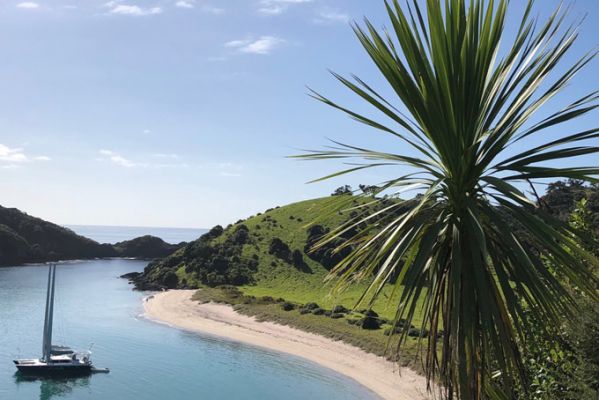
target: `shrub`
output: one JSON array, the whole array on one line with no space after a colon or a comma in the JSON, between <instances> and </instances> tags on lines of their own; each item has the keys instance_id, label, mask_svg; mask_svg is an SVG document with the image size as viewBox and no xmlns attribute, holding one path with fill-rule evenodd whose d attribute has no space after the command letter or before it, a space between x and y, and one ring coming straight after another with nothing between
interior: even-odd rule
<instances>
[{"instance_id":1,"label":"shrub","mask_svg":"<svg viewBox=\"0 0 599 400\"><path fill-rule=\"evenodd\" d=\"M178 277L175 272L171 271L169 271L164 275L163 280L163 284L169 289L173 289L177 287L178 285Z\"/></svg>"},{"instance_id":2,"label":"shrub","mask_svg":"<svg viewBox=\"0 0 599 400\"><path fill-rule=\"evenodd\" d=\"M348 309L341 305L336 305L338 306L333 307L332 312L335 313L348 313L349 311Z\"/></svg>"},{"instance_id":3,"label":"shrub","mask_svg":"<svg viewBox=\"0 0 599 400\"><path fill-rule=\"evenodd\" d=\"M339 319L344 317L344 314L340 313L338 313L332 312L330 316L330 318L335 319Z\"/></svg>"},{"instance_id":4,"label":"shrub","mask_svg":"<svg viewBox=\"0 0 599 400\"><path fill-rule=\"evenodd\" d=\"M281 308L285 311L290 311L295 309L295 305L293 303L289 302L285 302L281 304Z\"/></svg>"},{"instance_id":5,"label":"shrub","mask_svg":"<svg viewBox=\"0 0 599 400\"><path fill-rule=\"evenodd\" d=\"M312 314L317 315L321 315L325 314L325 310L321 308L317 308L312 310Z\"/></svg>"},{"instance_id":6,"label":"shrub","mask_svg":"<svg viewBox=\"0 0 599 400\"><path fill-rule=\"evenodd\" d=\"M269 253L277 257L286 261L290 260L291 252L287 244L286 244L279 238L276 237L271 240L269 247Z\"/></svg>"},{"instance_id":7,"label":"shrub","mask_svg":"<svg viewBox=\"0 0 599 400\"><path fill-rule=\"evenodd\" d=\"M360 325L362 329L373 330L380 329L381 323L379 319L379 317L377 313L371 310L368 310L365 314L365 315L360 321Z\"/></svg>"},{"instance_id":8,"label":"shrub","mask_svg":"<svg viewBox=\"0 0 599 400\"><path fill-rule=\"evenodd\" d=\"M423 337L427 335L428 335L428 329L427 331L424 327L422 330L418 328L412 327L408 329L408 336L413 337Z\"/></svg>"}]
</instances>

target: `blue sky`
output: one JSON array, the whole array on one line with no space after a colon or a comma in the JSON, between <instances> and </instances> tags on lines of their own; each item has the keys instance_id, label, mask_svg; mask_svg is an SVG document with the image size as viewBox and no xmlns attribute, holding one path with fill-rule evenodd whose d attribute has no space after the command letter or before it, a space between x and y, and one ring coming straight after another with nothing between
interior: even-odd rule
<instances>
[{"instance_id":1,"label":"blue sky","mask_svg":"<svg viewBox=\"0 0 599 400\"><path fill-rule=\"evenodd\" d=\"M368 15L379 27L386 22L381 0L157 0L131 1L59 0L9 1L0 2L0 205L18 208L56 223L151 226L204 227L229 223L270 207L328 194L341 183L377 183L384 178L374 172L312 185L304 182L335 170L335 165L299 162L284 158L302 148L319 148L330 138L378 148L398 145L307 97L306 84L356 109L370 112L330 77L327 67L343 74L355 73L379 88L383 85L352 34L348 22ZM572 55L579 55L599 44L599 0L578 0L573 6L572 17L589 14ZM582 94L591 85L596 88L598 63L596 59L569 89L567 98ZM536 12L545 16L558 4L558 0L537 1ZM589 126L594 120L588 117L578 124ZM513 2L515 15L522 2Z\"/></svg>"}]
</instances>

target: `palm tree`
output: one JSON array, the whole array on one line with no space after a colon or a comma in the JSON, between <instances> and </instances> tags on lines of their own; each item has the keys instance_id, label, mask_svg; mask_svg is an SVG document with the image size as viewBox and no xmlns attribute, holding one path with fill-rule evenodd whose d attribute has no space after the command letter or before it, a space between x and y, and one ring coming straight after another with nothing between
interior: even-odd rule
<instances>
[{"instance_id":1,"label":"palm tree","mask_svg":"<svg viewBox=\"0 0 599 400\"><path fill-rule=\"evenodd\" d=\"M558 93L593 59L597 52L589 52L557 75L556 66L562 62L577 38L580 24L563 25L568 10L558 8L543 25L531 16L533 1L528 2L511 47L501 52L508 0L427 0L425 9L415 0L407 0L403 9L398 0L384 1L392 29L379 31L366 18L363 25L353 24L355 34L395 96L386 99L359 77L348 78L332 73L346 87L376 109L382 118L372 118L351 110L313 91L315 98L375 130L391 135L398 141L396 152L375 150L336 142L325 150L309 151L297 157L310 160L333 159L360 159L358 164L320 179L324 179L365 169L401 165L410 171L379 186L379 194L420 188L420 195L408 200L385 201L376 213L351 219L324 238L317 246L331 242L359 226L358 234L344 243L353 251L331 271L341 289L364 277L371 279L363 298L373 303L393 276L401 288L396 316L411 321L418 310L427 329L423 363L429 383L439 381L447 398L474 399L499 396L503 389L526 381L521 352L526 345L524 332L531 320L541 321L545 327L557 326L576 310L571 287L597 301L597 281L586 264L599 262L580 245L580 232L555 218L523 193L523 189L545 179L570 178L597 184L599 167L570 167L566 164L572 157L597 153L599 148L587 143L599 137L599 128L569 132L563 124L598 108L599 91L594 91L541 119L537 111ZM558 125L564 134L557 140L546 140L547 129ZM514 233L514 222L531 238L532 246ZM406 343L406 331L400 334L398 351ZM537 145L525 140L535 137Z\"/></svg>"}]
</instances>

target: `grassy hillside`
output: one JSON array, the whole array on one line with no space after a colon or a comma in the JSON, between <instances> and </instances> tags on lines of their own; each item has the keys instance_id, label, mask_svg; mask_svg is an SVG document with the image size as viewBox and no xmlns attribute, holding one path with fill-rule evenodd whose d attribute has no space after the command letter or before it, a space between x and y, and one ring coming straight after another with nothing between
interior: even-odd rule
<instances>
[{"instance_id":1,"label":"grassy hillside","mask_svg":"<svg viewBox=\"0 0 599 400\"><path fill-rule=\"evenodd\" d=\"M331 295L331 284L324 285L325 278L338 256L331 252L332 247L317 254L308 253L310 240L328 228L334 228L360 212L373 212L366 205L356 210L340 212L365 203L367 199L348 196L333 196L324 198L309 200L271 209L225 228L215 227L207 234L162 260L149 264L143 275L133 279L139 289L182 288L202 288L195 296L198 301L215 301L231 304L240 312L266 320L274 321L351 343L379 355L386 354L387 345L393 346L397 337L391 333L397 299L391 297L393 287L389 286L373 308L374 313L362 305L352 312L366 284L357 285L337 295ZM415 354L420 333L421 320L417 317L411 324L404 323L401 325L411 333L404 354ZM414 362L414 357L405 357L403 363Z\"/></svg>"},{"instance_id":2,"label":"grassy hillside","mask_svg":"<svg viewBox=\"0 0 599 400\"><path fill-rule=\"evenodd\" d=\"M213 228L214 237L210 237L211 233L181 249L165 259L148 266L139 286L145 288L171 287L198 288L204 286L217 286L221 284L233 284L239 287L245 295L260 297L269 296L300 304L315 302L323 308L330 309L339 304L349 308L354 307L365 286L357 285L337 295L331 294L332 284L323 285L330 265L306 252L310 229L317 225L327 228L334 228L359 211L336 211L365 203L365 199L346 196L333 196L309 200L271 209L229 226L217 235L218 227ZM222 262L203 255L211 252L203 250L207 245L221 253L224 247L230 254L223 254L229 265L224 270L240 270L245 278L237 281L212 279L204 268L213 272L223 268ZM396 303L391 297L392 288L388 287L374 309L382 317L390 319L394 317ZM283 250L273 252L273 242L279 240L283 245ZM365 208L359 212L372 212Z\"/></svg>"}]
</instances>

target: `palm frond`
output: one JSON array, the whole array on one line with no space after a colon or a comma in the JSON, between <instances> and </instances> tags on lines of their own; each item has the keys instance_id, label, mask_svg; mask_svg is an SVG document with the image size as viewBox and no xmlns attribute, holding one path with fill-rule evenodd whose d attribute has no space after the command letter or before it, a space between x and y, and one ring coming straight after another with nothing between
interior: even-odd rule
<instances>
[{"instance_id":1,"label":"palm frond","mask_svg":"<svg viewBox=\"0 0 599 400\"><path fill-rule=\"evenodd\" d=\"M425 8L416 0L406 0L404 8L398 0L384 1L392 31L378 31L368 19L352 26L357 38L395 96L387 99L359 77L346 78L332 73L339 82L374 108L384 120L355 112L314 91L311 96L366 125L400 140L396 151L381 151L335 142L332 148L304 153L297 158L311 160L334 159L362 159L360 163L320 179L327 179L361 170L393 165L407 166L415 172L388 181L379 191L416 185L423 188L422 195L405 201L393 200L373 215L357 217L331 231L317 246L326 244L359 226L365 227L343 245L354 250L333 269L330 278L336 280L338 291L360 279L370 280L361 301L373 304L393 276L399 297L395 320L406 319L409 324L420 311L427 330L424 363L429 382L440 380L447 398L475 399L506 396L510 383L526 381L521 352L530 315L549 326L557 324L574 311L575 302L563 279L597 301L597 280L584 263L599 263L579 245L581 233L544 212L517 187L533 179L571 178L599 183L599 167L569 167L566 162L574 157L599 153L599 147L580 143L599 138L599 128L568 132L564 125L599 108L599 91L594 90L538 121L538 111L566 87L578 73L596 57L596 50L582 56L556 75L556 66L564 64L578 36L579 23L565 25L568 10L560 7L542 25L532 16L533 0L527 4L511 47L500 57L508 5L508 0L427 0ZM526 148L527 137L543 142L543 132L558 125L565 133L561 138ZM509 221L517 221L538 246L532 248L513 233ZM400 334L398 350L406 343L408 332L404 329ZM492 377L501 374L505 388L498 387ZM547 268L548 263L559 267L559 278ZM412 149L410 155L405 153L405 143Z\"/></svg>"}]
</instances>

